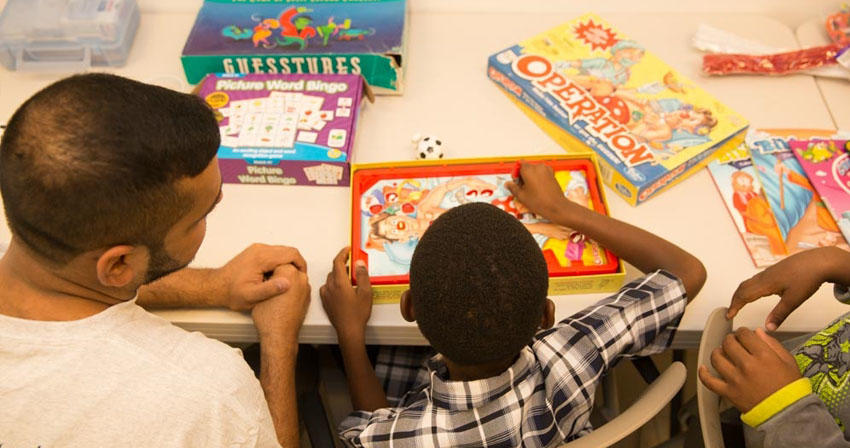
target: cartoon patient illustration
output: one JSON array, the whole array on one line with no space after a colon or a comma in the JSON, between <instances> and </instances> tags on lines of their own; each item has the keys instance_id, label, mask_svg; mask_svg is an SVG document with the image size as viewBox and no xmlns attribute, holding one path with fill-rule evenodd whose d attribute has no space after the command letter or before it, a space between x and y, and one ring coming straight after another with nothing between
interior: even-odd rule
<instances>
[{"instance_id":1,"label":"cartoon patient illustration","mask_svg":"<svg viewBox=\"0 0 850 448\"><path fill-rule=\"evenodd\" d=\"M644 54L644 48L632 40L620 40L610 48L610 58L592 58L569 61L556 62L556 68L563 71L568 68L578 69L578 74L569 76L593 96L601 98L610 96L620 87L624 86L630 77L630 68L641 60Z\"/></svg>"},{"instance_id":2,"label":"cartoon patient illustration","mask_svg":"<svg viewBox=\"0 0 850 448\"><path fill-rule=\"evenodd\" d=\"M766 199L755 191L753 177L745 171L736 171L731 176L731 181L733 192L733 205L743 219L746 231L755 234L765 236L768 240L771 253L775 255L783 255L787 253L779 228L771 211L770 206Z\"/></svg>"},{"instance_id":3,"label":"cartoon patient illustration","mask_svg":"<svg viewBox=\"0 0 850 448\"><path fill-rule=\"evenodd\" d=\"M710 141L708 135L717 124L717 120L709 109L695 107L676 98L663 98L654 100L638 99L630 93L622 92L617 94L631 106L631 119L627 125L633 134L645 140L657 158L663 160L677 153L685 148L705 143Z\"/></svg>"},{"instance_id":4,"label":"cartoon patient illustration","mask_svg":"<svg viewBox=\"0 0 850 448\"><path fill-rule=\"evenodd\" d=\"M313 22L313 18L305 14L313 11L305 7L290 7L281 14L279 19L281 30L281 38L277 39L277 43L282 46L286 46L294 44L298 44L301 51L307 46L307 39L317 36L316 30L309 25Z\"/></svg>"},{"instance_id":5,"label":"cartoon patient illustration","mask_svg":"<svg viewBox=\"0 0 850 448\"><path fill-rule=\"evenodd\" d=\"M439 185L430 190L426 190L416 204L416 211L412 214L400 213L392 214L386 210L372 216L368 222L371 228L370 236L373 241L382 243L395 242L405 243L412 240L418 240L432 222L451 207L444 208L442 204L447 201L453 206L458 205L457 201L472 202L468 197L460 199L450 194L462 188L466 191L466 196L487 198L493 196L497 186L476 178L470 177L459 179L454 179ZM525 225L533 233L538 233L556 238L565 239L569 236L568 229L549 223L530 223Z\"/></svg>"},{"instance_id":6,"label":"cartoon patient illustration","mask_svg":"<svg viewBox=\"0 0 850 448\"><path fill-rule=\"evenodd\" d=\"M482 202L489 203L515 216L532 235L544 252L550 251L560 266L603 264L603 249L579 232L543 220L529 211L524 205L516 201L504 187L507 176L487 175L482 177L447 178L441 179L409 179L378 184L362 196L363 220L362 244L364 249L374 251L370 267L375 275L403 274L409 265L413 250L421 237L433 221L450 208L472 202ZM562 176L559 181L566 186L564 194L568 199L585 207L593 208L588 185L583 171L565 171L555 174Z\"/></svg>"}]
</instances>

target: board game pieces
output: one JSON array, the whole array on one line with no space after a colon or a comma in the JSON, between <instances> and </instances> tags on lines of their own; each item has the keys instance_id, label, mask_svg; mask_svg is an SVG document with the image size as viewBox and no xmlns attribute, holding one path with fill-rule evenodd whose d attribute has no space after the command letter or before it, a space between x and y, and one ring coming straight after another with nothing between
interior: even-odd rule
<instances>
[{"instance_id":1,"label":"board game pieces","mask_svg":"<svg viewBox=\"0 0 850 448\"><path fill-rule=\"evenodd\" d=\"M414 156L418 159L442 159L445 155L442 141L439 137L432 135L424 135L417 134L413 136L412 141L414 148Z\"/></svg>"}]
</instances>

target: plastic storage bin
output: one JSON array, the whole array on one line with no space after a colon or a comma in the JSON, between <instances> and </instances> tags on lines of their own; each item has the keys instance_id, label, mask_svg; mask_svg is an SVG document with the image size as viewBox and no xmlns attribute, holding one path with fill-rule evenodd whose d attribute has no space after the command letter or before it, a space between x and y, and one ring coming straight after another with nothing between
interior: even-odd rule
<instances>
[{"instance_id":1,"label":"plastic storage bin","mask_svg":"<svg viewBox=\"0 0 850 448\"><path fill-rule=\"evenodd\" d=\"M139 11L135 0L8 0L0 16L0 64L11 70L34 71L82 71L92 66L119 66L125 63L139 23Z\"/></svg>"}]
</instances>

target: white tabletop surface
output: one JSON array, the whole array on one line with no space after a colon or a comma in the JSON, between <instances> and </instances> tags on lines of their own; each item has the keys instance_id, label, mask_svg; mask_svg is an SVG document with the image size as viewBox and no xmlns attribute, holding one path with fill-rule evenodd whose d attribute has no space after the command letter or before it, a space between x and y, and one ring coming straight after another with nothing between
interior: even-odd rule
<instances>
[{"instance_id":1,"label":"white tabletop surface","mask_svg":"<svg viewBox=\"0 0 850 448\"><path fill-rule=\"evenodd\" d=\"M553 12L540 5L525 13L469 2L481 9L450 8L446 2L415 2L410 19L410 42L405 95L398 97L380 97L362 113L354 156L356 162L409 160L408 143L415 131L441 135L449 157L476 157L558 153L562 150L530 121L485 77L486 56L574 17L583 11ZM317 291L329 270L331 257L348 242L349 196L348 188L225 185L223 201L208 219L208 233L195 261L196 266L219 266L252 242L292 245L300 248L308 262L313 298L301 335L302 342L318 343L335 342L335 335L321 308ZM800 75L777 78L742 76L707 78L700 75L700 55L690 47L690 39L698 24L705 23L778 47L797 48L796 38L787 24L761 15L717 13L605 13L605 18L750 120L754 127L834 128L833 122L812 77ZM695 346L707 314L716 307L726 305L739 281L757 273L707 173L703 170L661 195L636 208L629 205L608 189L610 212L614 216L654 232L682 246L705 262L709 275L707 283L682 320L676 345ZM143 8L142 22L127 65L111 72L187 90L178 57L195 16L195 10L154 3L156 7ZM223 310L175 310L158 312L182 327L235 343L255 340L256 336L249 316ZM394 305L376 305L366 334L370 343L425 344L415 325L403 321ZM5 120L23 100L59 76L0 71L0 120ZM782 326L782 330L796 332L816 330L844 310L824 287ZM554 297L559 319L601 298L602 294ZM735 324L759 326L775 299L768 299L747 307ZM1 226L0 238L9 240L8 228ZM636 269L629 267L628 278L636 277Z\"/></svg>"},{"instance_id":2,"label":"white tabletop surface","mask_svg":"<svg viewBox=\"0 0 850 448\"><path fill-rule=\"evenodd\" d=\"M823 78L817 77L816 81L833 119L839 129L850 130L850 84L850 80ZM796 31L796 36L801 47L807 47L824 45L830 42L825 29L825 17L816 17L802 24Z\"/></svg>"}]
</instances>

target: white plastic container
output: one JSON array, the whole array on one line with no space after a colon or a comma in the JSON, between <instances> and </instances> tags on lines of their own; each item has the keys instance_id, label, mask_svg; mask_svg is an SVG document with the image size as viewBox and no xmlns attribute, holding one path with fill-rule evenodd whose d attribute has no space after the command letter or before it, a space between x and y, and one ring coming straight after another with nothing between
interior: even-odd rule
<instances>
[{"instance_id":1,"label":"white plastic container","mask_svg":"<svg viewBox=\"0 0 850 448\"><path fill-rule=\"evenodd\" d=\"M85 70L92 66L120 66L125 63L139 23L139 11L135 0L8 0L0 16L0 63L10 70L31 71L55 71L72 72Z\"/></svg>"}]
</instances>

